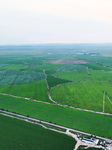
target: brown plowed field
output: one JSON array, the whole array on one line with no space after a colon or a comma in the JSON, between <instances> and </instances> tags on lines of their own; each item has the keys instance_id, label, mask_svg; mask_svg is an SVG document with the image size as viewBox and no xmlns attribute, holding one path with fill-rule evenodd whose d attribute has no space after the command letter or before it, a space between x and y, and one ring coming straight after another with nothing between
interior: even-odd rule
<instances>
[{"instance_id":1,"label":"brown plowed field","mask_svg":"<svg viewBox=\"0 0 112 150\"><path fill-rule=\"evenodd\" d=\"M46 61L46 63L57 64L83 64L88 63L88 61L82 60L54 60L50 61Z\"/></svg>"}]
</instances>

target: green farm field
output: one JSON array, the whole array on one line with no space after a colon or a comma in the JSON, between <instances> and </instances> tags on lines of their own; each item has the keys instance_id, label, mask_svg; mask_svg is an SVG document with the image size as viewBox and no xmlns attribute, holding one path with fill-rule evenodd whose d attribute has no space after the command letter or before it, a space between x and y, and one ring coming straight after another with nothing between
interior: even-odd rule
<instances>
[{"instance_id":1,"label":"green farm field","mask_svg":"<svg viewBox=\"0 0 112 150\"><path fill-rule=\"evenodd\" d=\"M57 150L61 149L62 150L73 150L73 149L75 146L76 141L71 137L68 136L64 134L58 133L53 131L47 130L38 125L33 124L22 121L4 116L0 115L0 149L3 150L15 150L13 149L20 150Z\"/></svg>"},{"instance_id":2,"label":"green farm field","mask_svg":"<svg viewBox=\"0 0 112 150\"><path fill-rule=\"evenodd\" d=\"M76 56L81 59L82 59L93 62L100 64L104 66L107 66L112 68L112 58L110 57L98 56L94 56L84 55L82 56Z\"/></svg>"},{"instance_id":3,"label":"green farm field","mask_svg":"<svg viewBox=\"0 0 112 150\"><path fill-rule=\"evenodd\" d=\"M58 72L58 71L62 71L73 70L80 70L87 69L87 67L83 65L70 64L66 64L66 65L61 66L55 69L54 70Z\"/></svg>"},{"instance_id":4,"label":"green farm field","mask_svg":"<svg viewBox=\"0 0 112 150\"><path fill-rule=\"evenodd\" d=\"M75 70L71 71L64 71L58 72L54 74L55 76L60 78L65 79L77 81L112 81L112 71L108 71L96 70Z\"/></svg>"},{"instance_id":5,"label":"green farm field","mask_svg":"<svg viewBox=\"0 0 112 150\"><path fill-rule=\"evenodd\" d=\"M44 79L45 77L45 75L41 73L35 72L20 71L16 71L10 70L12 71L0 71L0 85L8 85L19 84L32 82Z\"/></svg>"},{"instance_id":6,"label":"green farm field","mask_svg":"<svg viewBox=\"0 0 112 150\"><path fill-rule=\"evenodd\" d=\"M0 92L3 93L9 94L22 97L35 99L36 100L42 101L51 102L48 97L47 92L47 87L44 79L42 80L41 80L34 82L26 83L22 84L12 85L0 86Z\"/></svg>"},{"instance_id":7,"label":"green farm field","mask_svg":"<svg viewBox=\"0 0 112 150\"><path fill-rule=\"evenodd\" d=\"M108 68L94 63L85 63L87 64L82 64L85 66L89 68L89 69L98 70L103 70L107 71L112 70Z\"/></svg>"},{"instance_id":8,"label":"green farm field","mask_svg":"<svg viewBox=\"0 0 112 150\"><path fill-rule=\"evenodd\" d=\"M50 88L56 86L60 84L68 83L71 82L71 81L58 78L57 78L53 76L47 76L47 80L49 87Z\"/></svg>"},{"instance_id":9,"label":"green farm field","mask_svg":"<svg viewBox=\"0 0 112 150\"><path fill-rule=\"evenodd\" d=\"M73 82L75 83L71 83L57 86L53 88L51 88L50 93L53 100L61 104L62 104L75 107L76 108L78 108L90 110L101 112L103 112L103 99L104 91L107 92L108 97L110 98L111 102L108 100L106 96L105 104L105 108L104 112L112 113L112 103L111 105L112 99L112 82Z\"/></svg>"},{"instance_id":10,"label":"green farm field","mask_svg":"<svg viewBox=\"0 0 112 150\"><path fill-rule=\"evenodd\" d=\"M34 118L73 129L96 135L107 138L112 139L112 66L112 45L108 46L109 45L85 44L38 44L40 45L10 46L0 46L0 108L5 110ZM69 150L74 148L76 141L68 136L44 129L39 126L31 124L4 116L0 116L0 138L1 142L0 147L1 150L12 150L16 147L19 150L45 150L43 149L50 150L65 150L65 149ZM63 62L64 60L64 64L59 64ZM56 62L57 64L51 64ZM95 148L89 148L92 150ZM106 55L107 57L103 56Z\"/></svg>"},{"instance_id":11,"label":"green farm field","mask_svg":"<svg viewBox=\"0 0 112 150\"><path fill-rule=\"evenodd\" d=\"M25 69L29 67L28 65L18 64L13 64L0 68L0 70L16 70Z\"/></svg>"},{"instance_id":12,"label":"green farm field","mask_svg":"<svg viewBox=\"0 0 112 150\"><path fill-rule=\"evenodd\" d=\"M48 104L37 102L27 100L23 100L23 99L0 95L0 108L3 109L7 110L11 112L15 112L26 116L28 115L31 117L35 118L49 122L56 123L56 124L71 128L75 129L89 133L101 136L103 137L112 138L112 126L109 125L112 124L112 116L103 115L84 111L76 110L68 108L50 104ZM108 131L107 129L108 127Z\"/></svg>"},{"instance_id":13,"label":"green farm field","mask_svg":"<svg viewBox=\"0 0 112 150\"><path fill-rule=\"evenodd\" d=\"M44 63L46 64L40 65L35 66L35 68L43 70L51 70L56 68L62 66L61 64L50 64Z\"/></svg>"}]
</instances>

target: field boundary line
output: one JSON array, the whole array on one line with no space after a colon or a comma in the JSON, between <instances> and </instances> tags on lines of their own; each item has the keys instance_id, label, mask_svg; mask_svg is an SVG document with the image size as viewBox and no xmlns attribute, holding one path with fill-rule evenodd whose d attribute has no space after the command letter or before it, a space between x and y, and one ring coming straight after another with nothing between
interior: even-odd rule
<instances>
[{"instance_id":1,"label":"field boundary line","mask_svg":"<svg viewBox=\"0 0 112 150\"><path fill-rule=\"evenodd\" d=\"M46 102L33 99L31 99L27 97L21 97L9 94L4 93L0 93L0 95L4 95L13 97L18 98L20 98L26 100L37 102L49 104L52 104L50 102Z\"/></svg>"},{"instance_id":2,"label":"field boundary line","mask_svg":"<svg viewBox=\"0 0 112 150\"><path fill-rule=\"evenodd\" d=\"M104 114L105 104L105 93L104 91L103 98L103 112Z\"/></svg>"},{"instance_id":3,"label":"field boundary line","mask_svg":"<svg viewBox=\"0 0 112 150\"><path fill-rule=\"evenodd\" d=\"M43 70L43 72L45 76L45 80L47 87L47 92L48 96L51 101L52 102L56 104L58 103L54 101L51 97L49 90L50 90L47 80L47 75L45 74L45 70Z\"/></svg>"},{"instance_id":4,"label":"field boundary line","mask_svg":"<svg viewBox=\"0 0 112 150\"><path fill-rule=\"evenodd\" d=\"M106 95L111 104L112 104L112 102L108 96Z\"/></svg>"},{"instance_id":5,"label":"field boundary line","mask_svg":"<svg viewBox=\"0 0 112 150\"><path fill-rule=\"evenodd\" d=\"M52 101L53 103L46 102L33 99L22 97L12 95L4 93L0 93L0 95L4 95L13 97L18 98L24 99L25 100L32 101L36 102L43 103L51 105L56 105L62 107L63 107L67 108L65 107L70 108L76 110L90 112L91 113L95 113L99 114L104 115L112 116L112 114L109 113L99 112L91 110L84 109L78 108L76 108L72 106L64 105L57 103L54 101Z\"/></svg>"}]
</instances>

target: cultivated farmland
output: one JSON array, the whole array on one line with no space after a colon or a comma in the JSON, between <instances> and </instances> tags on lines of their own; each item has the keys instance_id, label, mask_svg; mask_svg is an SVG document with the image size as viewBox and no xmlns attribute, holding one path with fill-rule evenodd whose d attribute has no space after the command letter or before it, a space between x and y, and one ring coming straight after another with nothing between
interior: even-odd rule
<instances>
[{"instance_id":1,"label":"cultivated farmland","mask_svg":"<svg viewBox=\"0 0 112 150\"><path fill-rule=\"evenodd\" d=\"M23 84L14 85L0 86L0 92L3 93L9 94L20 97L29 98L41 101L45 101L50 102L50 101L47 94L47 87L45 81L46 80L40 80L36 82L32 82Z\"/></svg>"},{"instance_id":2,"label":"cultivated farmland","mask_svg":"<svg viewBox=\"0 0 112 150\"><path fill-rule=\"evenodd\" d=\"M110 138L112 134L112 126L109 125L112 123L112 116L102 115L94 113L83 111L73 109L65 107L49 104L38 102L31 101L18 98L16 98L8 96L0 95L0 107L11 112L14 112L27 116L29 115L30 117L37 118L37 119L49 122L56 123L56 124L71 128L75 129L89 133L97 135L104 136L104 135L108 138ZM105 125L104 123L105 121ZM101 127L102 125L102 129ZM108 131L107 129L108 127Z\"/></svg>"},{"instance_id":3,"label":"cultivated farmland","mask_svg":"<svg viewBox=\"0 0 112 150\"><path fill-rule=\"evenodd\" d=\"M71 81L58 78L57 78L53 76L47 76L47 80L49 87L50 88L56 86L60 84L68 83L71 82Z\"/></svg>"},{"instance_id":4,"label":"cultivated farmland","mask_svg":"<svg viewBox=\"0 0 112 150\"><path fill-rule=\"evenodd\" d=\"M98 70L106 70L104 71L108 70L106 71L110 70L112 70L108 68L100 65L98 64L92 63L88 63L83 65L89 68L89 69Z\"/></svg>"},{"instance_id":5,"label":"cultivated farmland","mask_svg":"<svg viewBox=\"0 0 112 150\"><path fill-rule=\"evenodd\" d=\"M17 70L29 68L28 67L27 65L19 64L13 64L0 68L0 70Z\"/></svg>"},{"instance_id":6,"label":"cultivated farmland","mask_svg":"<svg viewBox=\"0 0 112 150\"><path fill-rule=\"evenodd\" d=\"M112 79L112 71L108 71L96 70L90 70L86 69L88 70L78 70L68 71L58 72L54 74L56 76L60 78L65 79L77 81L110 81L111 83Z\"/></svg>"},{"instance_id":7,"label":"cultivated farmland","mask_svg":"<svg viewBox=\"0 0 112 150\"><path fill-rule=\"evenodd\" d=\"M58 86L57 86L51 89L50 92L52 99L61 104L62 104L75 107L75 108L79 108L96 111L103 112L103 99L104 91L108 91L107 94L111 100L112 98L112 82L76 82L72 83L66 84ZM107 99L107 95L106 97L105 104L105 108L104 112L112 113L112 106L111 102Z\"/></svg>"},{"instance_id":8,"label":"cultivated farmland","mask_svg":"<svg viewBox=\"0 0 112 150\"><path fill-rule=\"evenodd\" d=\"M20 71L0 71L0 85L5 85L18 84L27 83L37 81L45 78L44 74L36 72L37 73L33 72L29 72L23 71L24 72Z\"/></svg>"},{"instance_id":9,"label":"cultivated farmland","mask_svg":"<svg viewBox=\"0 0 112 150\"><path fill-rule=\"evenodd\" d=\"M15 119L0 115L0 149L3 150L14 150L12 149L21 150L42 150L47 150L45 149L52 150L60 150L58 149L65 150L73 150L74 147L76 142L75 141L74 139L66 135L52 131L47 130L37 125L29 123ZM50 144L49 142L50 140Z\"/></svg>"},{"instance_id":10,"label":"cultivated farmland","mask_svg":"<svg viewBox=\"0 0 112 150\"><path fill-rule=\"evenodd\" d=\"M108 52L108 46L102 49L93 44L92 46L85 44L73 45L75 44L68 45L64 44L60 45L56 44L41 45L29 46L1 46L0 51L5 55L0 55L0 110L7 110L8 113L12 112L23 115L27 117L25 121L30 117L35 120L38 119L42 122L46 121L48 126L53 129L49 123L54 124L55 129L62 131L57 129L58 124L59 125L63 126L66 133L71 136L69 133L68 128L72 131L77 134L82 132L89 133L89 137L92 134L96 136L101 136L100 138L106 137L107 138L112 139L112 68L111 70L112 63L111 58L102 56L105 51L110 57L110 47ZM15 149L16 146L19 149L37 149L42 150L69 149L73 150L74 146L76 142L68 136L43 129L39 126L35 125L31 125L27 122L19 121L14 122L14 118L11 120L5 116L0 117L1 126L0 133L1 133L0 138L2 142L1 147L2 150L7 150L7 148L11 147L9 150ZM8 141L6 145L4 145L4 141ZM22 133L24 133L23 139L18 136L22 137ZM9 136L11 137L9 141L6 139L9 139ZM12 126L9 131L9 126ZM7 131L11 132L8 135Z\"/></svg>"},{"instance_id":11,"label":"cultivated farmland","mask_svg":"<svg viewBox=\"0 0 112 150\"><path fill-rule=\"evenodd\" d=\"M61 71L74 70L78 70L87 69L87 67L83 65L69 64L65 64L67 65L64 65L53 70L57 71Z\"/></svg>"}]
</instances>

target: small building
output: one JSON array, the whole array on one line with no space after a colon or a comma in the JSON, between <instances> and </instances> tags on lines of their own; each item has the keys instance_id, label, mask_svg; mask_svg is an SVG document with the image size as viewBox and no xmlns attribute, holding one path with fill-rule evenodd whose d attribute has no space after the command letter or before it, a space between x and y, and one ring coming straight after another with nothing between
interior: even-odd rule
<instances>
[{"instance_id":1,"label":"small building","mask_svg":"<svg viewBox=\"0 0 112 150\"><path fill-rule=\"evenodd\" d=\"M88 144L93 144L93 140L85 138L84 139L83 137L82 142L84 142Z\"/></svg>"}]
</instances>

